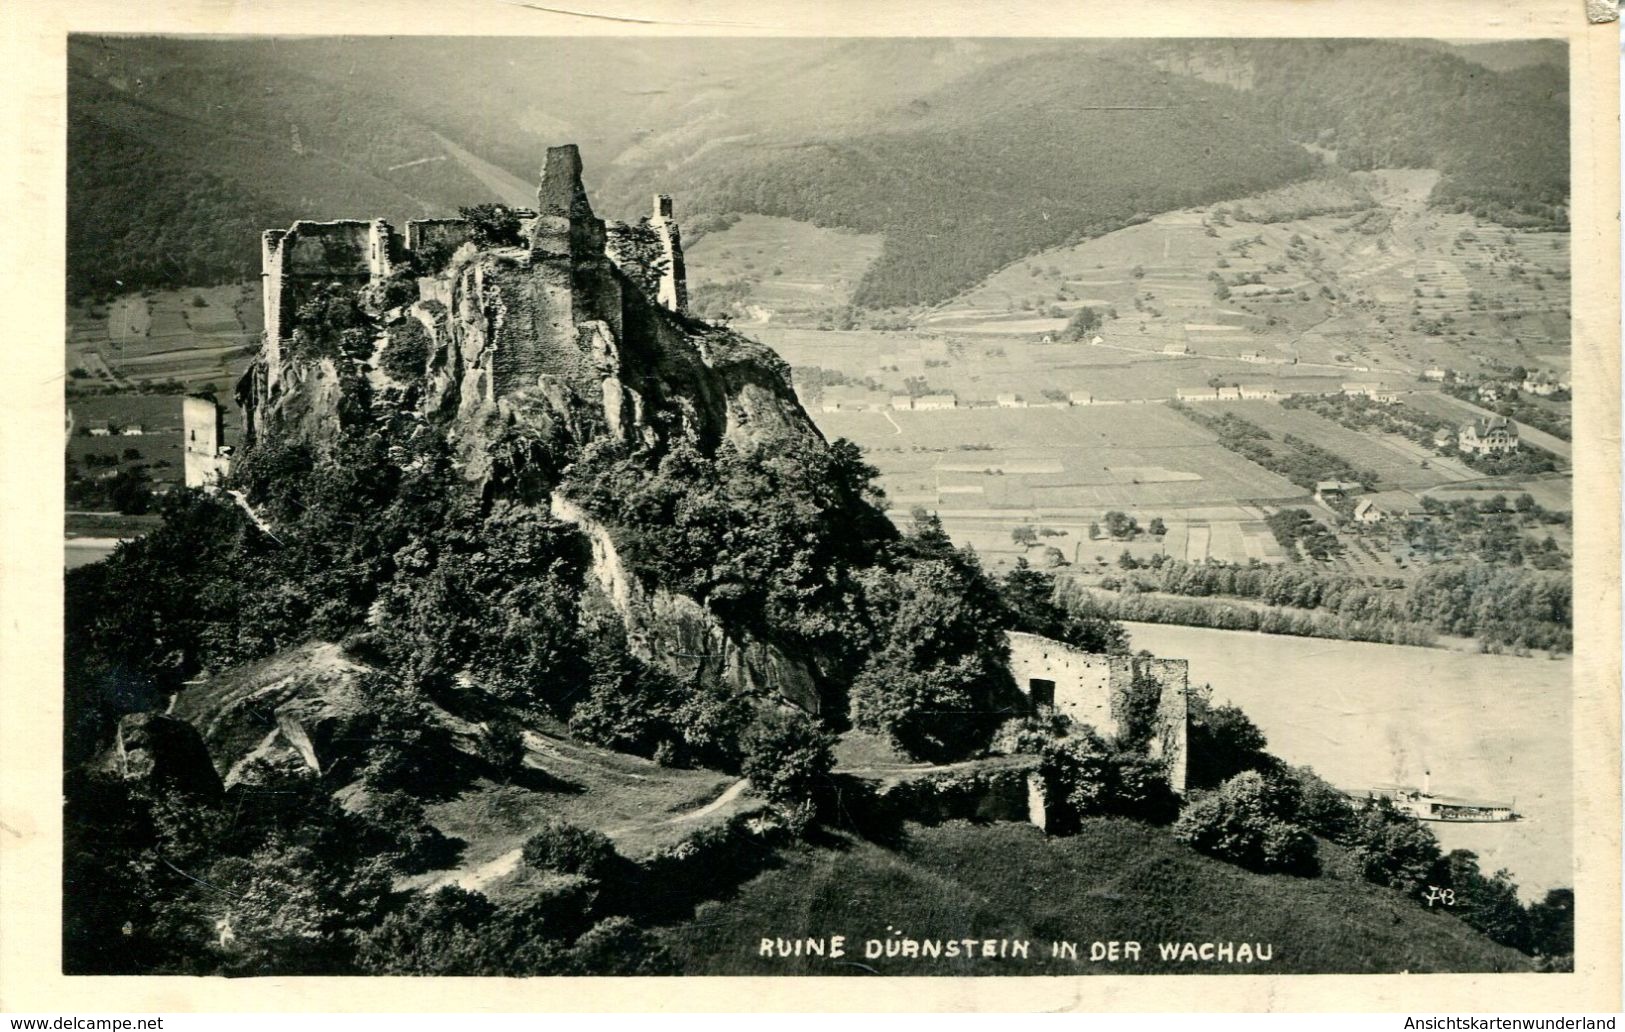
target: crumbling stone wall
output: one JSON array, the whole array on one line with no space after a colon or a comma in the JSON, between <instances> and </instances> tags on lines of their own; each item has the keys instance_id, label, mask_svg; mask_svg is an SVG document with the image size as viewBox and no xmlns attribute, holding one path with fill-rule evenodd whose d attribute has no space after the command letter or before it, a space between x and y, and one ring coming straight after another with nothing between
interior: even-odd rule
<instances>
[{"instance_id":1,"label":"crumbling stone wall","mask_svg":"<svg viewBox=\"0 0 1625 1032\"><path fill-rule=\"evenodd\" d=\"M191 488L211 487L218 484L229 468L229 460L220 452L224 441L222 409L213 399L187 396L182 403L183 441L183 470L185 486Z\"/></svg>"},{"instance_id":2,"label":"crumbling stone wall","mask_svg":"<svg viewBox=\"0 0 1625 1032\"><path fill-rule=\"evenodd\" d=\"M1149 747L1150 755L1168 761L1170 782L1175 791L1182 792L1186 782L1188 727L1188 662L1184 660L1088 653L1044 636L1019 632L1006 632L1011 651L1010 671L1018 687L1033 705L1052 705L1057 711L1109 737L1119 731L1118 712L1136 677L1146 676L1161 685L1155 733Z\"/></svg>"}]
</instances>

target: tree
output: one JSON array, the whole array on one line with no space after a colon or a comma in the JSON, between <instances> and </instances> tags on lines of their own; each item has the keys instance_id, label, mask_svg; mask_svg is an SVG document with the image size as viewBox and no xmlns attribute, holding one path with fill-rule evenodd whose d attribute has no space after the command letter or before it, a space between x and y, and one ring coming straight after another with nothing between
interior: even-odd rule
<instances>
[{"instance_id":1,"label":"tree","mask_svg":"<svg viewBox=\"0 0 1625 1032\"><path fill-rule=\"evenodd\" d=\"M1339 790L1321 778L1308 765L1287 769L1284 773L1296 783L1300 798L1297 819L1302 826L1316 835L1343 843L1350 841L1358 824L1358 816L1348 797Z\"/></svg>"},{"instance_id":2,"label":"tree","mask_svg":"<svg viewBox=\"0 0 1625 1032\"><path fill-rule=\"evenodd\" d=\"M1459 848L1444 856L1443 865L1449 885L1455 893L1454 914L1496 942L1531 953L1532 941L1530 915L1518 900L1517 889L1506 870L1499 870L1492 876L1486 877L1479 868L1476 853Z\"/></svg>"},{"instance_id":3,"label":"tree","mask_svg":"<svg viewBox=\"0 0 1625 1032\"><path fill-rule=\"evenodd\" d=\"M1114 510L1106 513L1105 517L1107 530L1110 536L1115 539L1131 538L1139 532L1139 527L1136 519L1123 512Z\"/></svg>"},{"instance_id":4,"label":"tree","mask_svg":"<svg viewBox=\"0 0 1625 1032\"><path fill-rule=\"evenodd\" d=\"M533 869L548 870L600 879L609 873L619 858L611 841L600 832L582 828L558 818L549 818L542 828L525 841L521 853L522 860Z\"/></svg>"},{"instance_id":5,"label":"tree","mask_svg":"<svg viewBox=\"0 0 1625 1032\"><path fill-rule=\"evenodd\" d=\"M479 247L498 247L519 246L521 225L518 214L504 204L481 204L460 209L461 216L468 222L471 238Z\"/></svg>"},{"instance_id":6,"label":"tree","mask_svg":"<svg viewBox=\"0 0 1625 1032\"><path fill-rule=\"evenodd\" d=\"M1254 870L1309 875L1318 872L1315 838L1295 822L1299 800L1294 785L1249 770L1226 781L1219 788L1196 797L1183 811L1173 827L1173 836L1203 852Z\"/></svg>"},{"instance_id":7,"label":"tree","mask_svg":"<svg viewBox=\"0 0 1625 1032\"><path fill-rule=\"evenodd\" d=\"M1266 751L1267 741L1261 730L1237 707L1230 705L1213 705L1206 694L1192 692L1190 699L1190 724L1187 749L1188 759L1188 782L1192 788L1212 788L1243 772L1272 769L1275 761Z\"/></svg>"},{"instance_id":8,"label":"tree","mask_svg":"<svg viewBox=\"0 0 1625 1032\"><path fill-rule=\"evenodd\" d=\"M1085 306L1075 311L1060 334L1063 340L1081 340L1096 332L1103 324L1101 313L1093 307Z\"/></svg>"},{"instance_id":9,"label":"tree","mask_svg":"<svg viewBox=\"0 0 1625 1032\"><path fill-rule=\"evenodd\" d=\"M860 728L884 735L911 755L938 760L957 758L985 745L1004 711L1020 704L1007 668L1008 645L1003 632L1016 618L972 554L957 553L945 559L921 560L896 573L872 571L863 586L874 613L878 646L854 679L851 697L852 720Z\"/></svg>"},{"instance_id":10,"label":"tree","mask_svg":"<svg viewBox=\"0 0 1625 1032\"><path fill-rule=\"evenodd\" d=\"M1167 531L1163 519L1159 517L1154 517L1150 522L1148 526L1148 533L1153 536L1160 538L1166 535Z\"/></svg>"},{"instance_id":11,"label":"tree","mask_svg":"<svg viewBox=\"0 0 1625 1032\"><path fill-rule=\"evenodd\" d=\"M1532 949L1537 955L1554 958L1568 958L1571 966L1574 949L1574 894L1571 888L1550 889L1542 899L1529 907L1530 940Z\"/></svg>"},{"instance_id":12,"label":"tree","mask_svg":"<svg viewBox=\"0 0 1625 1032\"><path fill-rule=\"evenodd\" d=\"M1388 800L1384 799L1362 811L1353 833L1355 859L1366 879L1417 896L1439 877L1440 850L1435 836L1415 818L1396 810Z\"/></svg>"},{"instance_id":13,"label":"tree","mask_svg":"<svg viewBox=\"0 0 1625 1032\"><path fill-rule=\"evenodd\" d=\"M1102 532L1101 527L1098 521L1091 521L1088 530L1088 535L1091 540L1096 540L1100 538Z\"/></svg>"},{"instance_id":14,"label":"tree","mask_svg":"<svg viewBox=\"0 0 1625 1032\"><path fill-rule=\"evenodd\" d=\"M1029 525L1022 525L1014 528L1011 532L1011 539L1013 543L1027 547L1034 545L1038 542L1038 536L1033 526Z\"/></svg>"},{"instance_id":15,"label":"tree","mask_svg":"<svg viewBox=\"0 0 1625 1032\"><path fill-rule=\"evenodd\" d=\"M834 764L833 752L834 736L806 714L798 711L771 710L762 714L745 732L740 743L742 752L741 771L757 791L781 809L793 809L813 804L819 791L825 787Z\"/></svg>"},{"instance_id":16,"label":"tree","mask_svg":"<svg viewBox=\"0 0 1625 1032\"><path fill-rule=\"evenodd\" d=\"M526 753L526 749L521 728L511 720L494 719L487 722L481 729L476 741L477 753L493 770L506 777L522 769Z\"/></svg>"}]
</instances>

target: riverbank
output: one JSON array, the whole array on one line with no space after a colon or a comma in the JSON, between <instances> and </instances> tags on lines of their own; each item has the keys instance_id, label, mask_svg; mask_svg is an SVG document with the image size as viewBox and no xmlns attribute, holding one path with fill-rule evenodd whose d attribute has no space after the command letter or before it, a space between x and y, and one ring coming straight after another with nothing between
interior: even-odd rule
<instances>
[{"instance_id":1,"label":"riverbank","mask_svg":"<svg viewBox=\"0 0 1625 1032\"><path fill-rule=\"evenodd\" d=\"M1432 787L1439 793L1514 801L1524 819L1511 824L1428 824L1446 849L1463 848L1478 852L1483 870L1510 869L1526 900L1573 881L1572 820L1572 662L1568 659L1535 659L1428 648L1127 622L1133 648L1189 661L1192 685L1211 685L1214 701L1237 704L1266 733L1271 751L1292 764L1307 764L1340 788L1361 789L1380 783L1420 784L1424 771L1432 771Z\"/></svg>"}]
</instances>

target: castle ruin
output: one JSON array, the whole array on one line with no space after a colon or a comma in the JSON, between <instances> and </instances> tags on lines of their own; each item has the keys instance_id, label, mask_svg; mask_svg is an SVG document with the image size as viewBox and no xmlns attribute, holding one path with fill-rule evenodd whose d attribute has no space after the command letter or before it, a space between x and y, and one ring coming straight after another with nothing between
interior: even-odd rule
<instances>
[{"instance_id":1,"label":"castle ruin","mask_svg":"<svg viewBox=\"0 0 1625 1032\"><path fill-rule=\"evenodd\" d=\"M687 285L680 233L670 196L655 195L651 214L634 225L596 218L581 181L581 162L576 145L548 149L535 210L519 209L520 239L552 316L539 339L574 339L598 318L608 323L616 338L620 338L625 313L618 310L619 286L593 264L606 260L670 312L686 315ZM402 271L436 267L475 237L474 225L462 218L410 219L399 233L384 218L323 221L298 220L289 229L267 230L262 235L262 267L267 389L275 390L282 366L282 347L291 335L295 314L316 288L334 284L356 288L377 284Z\"/></svg>"},{"instance_id":2,"label":"castle ruin","mask_svg":"<svg viewBox=\"0 0 1625 1032\"><path fill-rule=\"evenodd\" d=\"M1188 714L1188 660L1161 659L1144 656L1091 654L1050 638L1023 632L1007 632L1011 655L1009 669L1017 685L1034 707L1049 707L1108 736L1119 731L1123 704L1137 677L1151 680L1161 686L1155 731L1148 746L1151 757L1167 760L1169 784L1177 792L1183 793L1187 778Z\"/></svg>"}]
</instances>

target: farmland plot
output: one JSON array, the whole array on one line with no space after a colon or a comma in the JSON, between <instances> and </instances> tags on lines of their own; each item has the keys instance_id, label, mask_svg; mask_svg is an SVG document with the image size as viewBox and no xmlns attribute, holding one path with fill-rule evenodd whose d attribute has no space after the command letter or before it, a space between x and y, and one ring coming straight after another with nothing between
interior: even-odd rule
<instances>
[{"instance_id":1,"label":"farmland plot","mask_svg":"<svg viewBox=\"0 0 1625 1032\"><path fill-rule=\"evenodd\" d=\"M881 471L881 481L894 507L924 506L949 511L1009 511L1095 518L1110 508L1151 513L1251 499L1284 499L1302 496L1302 491L1289 482L1223 449L1210 434L1158 405L1119 405L1056 409L984 409L923 412L814 414L825 434L853 439Z\"/></svg>"},{"instance_id":2,"label":"farmland plot","mask_svg":"<svg viewBox=\"0 0 1625 1032\"><path fill-rule=\"evenodd\" d=\"M1262 427L1276 436L1292 434L1342 457L1358 468L1376 472L1382 488L1423 489L1466 479L1435 462L1418 457L1415 451L1390 441L1386 435L1359 433L1307 410L1286 408L1269 401L1241 401L1215 406L1214 412L1232 412Z\"/></svg>"}]
</instances>

